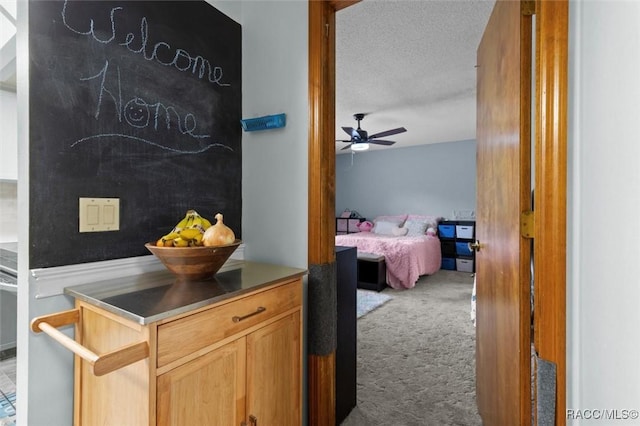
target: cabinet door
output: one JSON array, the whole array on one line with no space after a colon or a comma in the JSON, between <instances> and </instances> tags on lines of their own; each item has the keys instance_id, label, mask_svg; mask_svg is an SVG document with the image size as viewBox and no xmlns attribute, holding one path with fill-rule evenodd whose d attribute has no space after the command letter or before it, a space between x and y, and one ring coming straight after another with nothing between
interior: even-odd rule
<instances>
[{"instance_id":1,"label":"cabinet door","mask_svg":"<svg viewBox=\"0 0 640 426\"><path fill-rule=\"evenodd\" d=\"M245 392L246 378L245 373L246 339L243 337L160 376L157 385L157 425L193 425L222 426L237 425L245 418Z\"/></svg>"},{"instance_id":2,"label":"cabinet door","mask_svg":"<svg viewBox=\"0 0 640 426\"><path fill-rule=\"evenodd\" d=\"M300 311L262 328L247 336L247 416L255 416L260 426L300 426L301 421L301 334Z\"/></svg>"}]
</instances>

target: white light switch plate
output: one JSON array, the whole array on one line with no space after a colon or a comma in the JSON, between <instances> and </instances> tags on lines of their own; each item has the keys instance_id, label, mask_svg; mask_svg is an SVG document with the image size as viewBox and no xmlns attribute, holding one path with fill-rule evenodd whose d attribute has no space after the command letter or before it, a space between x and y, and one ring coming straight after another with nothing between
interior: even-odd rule
<instances>
[{"instance_id":1,"label":"white light switch plate","mask_svg":"<svg viewBox=\"0 0 640 426\"><path fill-rule=\"evenodd\" d=\"M94 232L115 231L119 230L119 198L79 198L79 232Z\"/></svg>"}]
</instances>

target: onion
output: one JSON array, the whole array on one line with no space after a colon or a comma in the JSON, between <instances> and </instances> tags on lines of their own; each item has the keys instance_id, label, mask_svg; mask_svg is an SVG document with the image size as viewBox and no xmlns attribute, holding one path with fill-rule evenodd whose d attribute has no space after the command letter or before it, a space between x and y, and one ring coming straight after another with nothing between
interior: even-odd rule
<instances>
[{"instance_id":1,"label":"onion","mask_svg":"<svg viewBox=\"0 0 640 426\"><path fill-rule=\"evenodd\" d=\"M231 244L235 241L235 234L230 228L223 223L223 215L219 213L215 214L216 224L209 227L204 233L202 240L204 246L221 246Z\"/></svg>"}]
</instances>

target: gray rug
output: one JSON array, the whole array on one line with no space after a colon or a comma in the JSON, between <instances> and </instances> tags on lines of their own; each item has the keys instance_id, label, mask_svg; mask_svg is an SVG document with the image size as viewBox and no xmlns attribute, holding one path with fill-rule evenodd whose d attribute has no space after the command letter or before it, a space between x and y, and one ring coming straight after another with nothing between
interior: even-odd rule
<instances>
[{"instance_id":1,"label":"gray rug","mask_svg":"<svg viewBox=\"0 0 640 426\"><path fill-rule=\"evenodd\" d=\"M382 292L380 293L373 291L357 289L357 318L360 318L366 314L377 308L381 306L392 298L390 295Z\"/></svg>"},{"instance_id":2,"label":"gray rug","mask_svg":"<svg viewBox=\"0 0 640 426\"><path fill-rule=\"evenodd\" d=\"M386 289L381 293L392 295L393 299L358 320L357 406L341 426L370 426L481 425L475 402L475 330L470 320L470 301L473 279L469 273L441 270L432 276L422 277L414 288L409 290Z\"/></svg>"}]
</instances>

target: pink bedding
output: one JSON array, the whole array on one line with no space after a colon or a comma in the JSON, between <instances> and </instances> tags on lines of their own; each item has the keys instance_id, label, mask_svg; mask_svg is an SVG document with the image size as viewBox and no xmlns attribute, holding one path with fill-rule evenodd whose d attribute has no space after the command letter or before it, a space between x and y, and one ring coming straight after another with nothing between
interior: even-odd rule
<instances>
[{"instance_id":1,"label":"pink bedding","mask_svg":"<svg viewBox=\"0 0 640 426\"><path fill-rule=\"evenodd\" d=\"M396 289L413 288L420 276L432 274L439 270L441 265L441 255L440 240L434 236L418 236L408 237L386 236L368 232L355 233L335 236L335 242L336 246L345 246L356 247L359 252L373 253L385 256L388 285Z\"/></svg>"}]
</instances>

